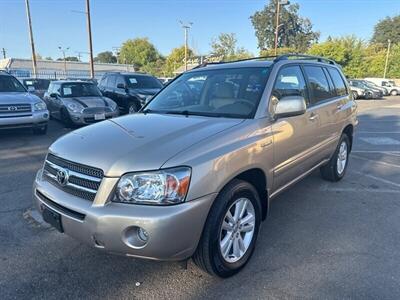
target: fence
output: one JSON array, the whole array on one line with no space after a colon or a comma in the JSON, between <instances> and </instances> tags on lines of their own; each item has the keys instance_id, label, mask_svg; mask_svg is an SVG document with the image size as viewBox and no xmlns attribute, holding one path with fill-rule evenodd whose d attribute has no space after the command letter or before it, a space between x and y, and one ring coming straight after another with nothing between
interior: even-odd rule
<instances>
[{"instance_id":1,"label":"fence","mask_svg":"<svg viewBox=\"0 0 400 300\"><path fill-rule=\"evenodd\" d=\"M90 73L87 71L81 71L67 70L67 72L62 71L44 70L39 70L36 74L36 78L43 79L57 80L64 79L75 79L82 78L80 79L90 78ZM14 69L10 69L6 71L19 79L34 78L33 73L29 70ZM99 72L95 72L94 78L98 80L107 72L101 71Z\"/></svg>"}]
</instances>

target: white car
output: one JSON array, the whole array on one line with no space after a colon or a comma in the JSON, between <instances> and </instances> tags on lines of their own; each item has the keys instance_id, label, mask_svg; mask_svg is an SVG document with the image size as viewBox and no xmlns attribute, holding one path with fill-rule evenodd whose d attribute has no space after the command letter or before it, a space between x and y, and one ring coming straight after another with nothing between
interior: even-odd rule
<instances>
[{"instance_id":1,"label":"white car","mask_svg":"<svg viewBox=\"0 0 400 300\"><path fill-rule=\"evenodd\" d=\"M389 90L389 94L393 96L400 95L400 86L397 86L395 82L392 80L387 79L383 78L365 78L364 80L372 82L379 86L387 88Z\"/></svg>"}]
</instances>

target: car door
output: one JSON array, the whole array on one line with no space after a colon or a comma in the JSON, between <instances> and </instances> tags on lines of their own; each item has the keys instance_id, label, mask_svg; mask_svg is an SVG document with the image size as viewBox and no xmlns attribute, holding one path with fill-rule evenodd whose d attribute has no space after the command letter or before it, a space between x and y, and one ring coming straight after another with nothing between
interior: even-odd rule
<instances>
[{"instance_id":1,"label":"car door","mask_svg":"<svg viewBox=\"0 0 400 300\"><path fill-rule=\"evenodd\" d=\"M115 85L115 96L116 102L120 108L126 109L129 101L128 97L127 88L126 89L127 85L124 76L120 75L118 75L116 76Z\"/></svg>"},{"instance_id":2,"label":"car door","mask_svg":"<svg viewBox=\"0 0 400 300\"><path fill-rule=\"evenodd\" d=\"M319 119L315 112L307 109L305 113L301 115L282 118L277 119L272 125L272 129L274 142L274 165L273 169L274 177L273 186L274 192L278 192L292 182L312 168L317 162L311 155L312 150L316 143L315 135L317 134L319 126ZM283 66L279 71L274 86L270 102L270 110L274 112L274 106L286 96L300 96L305 98L308 107L310 104L310 98L303 72L300 66L294 64Z\"/></svg>"},{"instance_id":3,"label":"car door","mask_svg":"<svg viewBox=\"0 0 400 300\"><path fill-rule=\"evenodd\" d=\"M337 113L341 109L342 97L337 96L332 80L325 68L320 65L307 64L303 66L304 72L309 86L311 103L310 104L309 112L317 119L313 121L317 124L318 128L314 135L313 148L311 152L313 159L319 162L330 157L336 145L338 137L340 134L340 126Z\"/></svg>"}]
</instances>

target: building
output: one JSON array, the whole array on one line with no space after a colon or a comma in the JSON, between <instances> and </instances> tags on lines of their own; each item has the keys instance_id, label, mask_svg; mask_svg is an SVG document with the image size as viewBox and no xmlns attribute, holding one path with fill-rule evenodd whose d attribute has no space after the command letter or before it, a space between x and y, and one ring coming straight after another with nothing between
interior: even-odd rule
<instances>
[{"instance_id":1,"label":"building","mask_svg":"<svg viewBox=\"0 0 400 300\"><path fill-rule=\"evenodd\" d=\"M37 60L37 77L40 78L52 79L75 78L90 78L90 67L88 62L57 61L47 60ZM6 70L11 74L19 78L28 78L33 76L32 59L5 58L7 59L0 59L0 70ZM123 64L94 63L95 78L98 79L105 73L114 71L135 72L133 65Z\"/></svg>"}]
</instances>

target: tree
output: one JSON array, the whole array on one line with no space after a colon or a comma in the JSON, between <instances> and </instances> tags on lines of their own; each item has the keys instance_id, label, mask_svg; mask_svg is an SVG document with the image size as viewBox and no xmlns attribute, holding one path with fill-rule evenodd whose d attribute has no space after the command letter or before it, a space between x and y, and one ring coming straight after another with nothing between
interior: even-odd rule
<instances>
[{"instance_id":1,"label":"tree","mask_svg":"<svg viewBox=\"0 0 400 300\"><path fill-rule=\"evenodd\" d=\"M97 54L97 55L94 59L95 62L104 63L117 63L117 57L113 55L114 54L110 51L105 51Z\"/></svg>"},{"instance_id":2,"label":"tree","mask_svg":"<svg viewBox=\"0 0 400 300\"><path fill-rule=\"evenodd\" d=\"M52 62L53 58L49 56L48 56L44 58L46 59L44 60L51 60Z\"/></svg>"},{"instance_id":3,"label":"tree","mask_svg":"<svg viewBox=\"0 0 400 300\"><path fill-rule=\"evenodd\" d=\"M387 43L389 39L394 43L400 43L400 15L399 15L391 18L392 17L387 17L384 19L380 21L375 25L374 30L373 36L371 41L374 43L378 43L387 44Z\"/></svg>"},{"instance_id":4,"label":"tree","mask_svg":"<svg viewBox=\"0 0 400 300\"><path fill-rule=\"evenodd\" d=\"M281 5L280 12L280 24L283 24L279 28L278 47L284 47L293 48L300 52L304 52L314 43L318 41L320 33L313 30L311 21L307 18L300 17L298 13L299 8L299 4L291 4L286 6ZM258 48L261 50L270 49L274 48L276 23L276 0L270 0L269 4L265 6L263 10L257 12L250 17L258 42Z\"/></svg>"},{"instance_id":5,"label":"tree","mask_svg":"<svg viewBox=\"0 0 400 300\"><path fill-rule=\"evenodd\" d=\"M66 58L65 56L65 61L70 61L77 62L79 61L78 57L72 56L67 56ZM64 58L58 58L57 61L64 61Z\"/></svg>"},{"instance_id":6,"label":"tree","mask_svg":"<svg viewBox=\"0 0 400 300\"><path fill-rule=\"evenodd\" d=\"M161 57L161 56L153 44L149 42L148 38L137 38L135 39L130 39L123 43L120 53L119 57L119 61L123 63L132 64L136 67L140 69L145 66L157 62Z\"/></svg>"},{"instance_id":7,"label":"tree","mask_svg":"<svg viewBox=\"0 0 400 300\"><path fill-rule=\"evenodd\" d=\"M173 71L184 64L185 52L185 46L182 46L178 48L174 48L171 52L166 58L164 69L165 76L171 76L173 75ZM188 59L193 56L193 51L190 49L188 49Z\"/></svg>"},{"instance_id":8,"label":"tree","mask_svg":"<svg viewBox=\"0 0 400 300\"><path fill-rule=\"evenodd\" d=\"M237 41L235 33L221 33L217 38L212 40L211 44L212 50L212 55L215 56L221 57L222 60L227 61L246 58L251 57L250 53L242 47L236 47Z\"/></svg>"}]
</instances>

